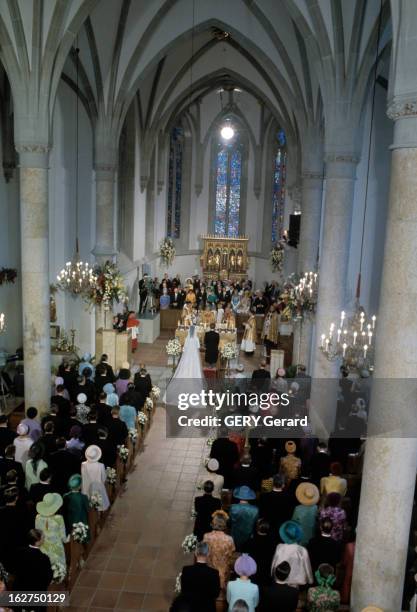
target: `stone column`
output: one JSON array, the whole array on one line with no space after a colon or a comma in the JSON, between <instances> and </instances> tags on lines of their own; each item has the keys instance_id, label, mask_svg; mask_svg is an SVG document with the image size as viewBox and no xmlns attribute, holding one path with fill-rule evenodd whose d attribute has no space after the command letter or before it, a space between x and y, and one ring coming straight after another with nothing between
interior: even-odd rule
<instances>
[{"instance_id":1,"label":"stone column","mask_svg":"<svg viewBox=\"0 0 417 612\"><path fill-rule=\"evenodd\" d=\"M96 240L93 252L98 263L104 263L106 260L111 259L116 255L115 244L115 226L114 222L115 206L115 189L116 167L114 151L110 151L110 155L99 155L94 165L96 188ZM108 316L101 307L96 307L96 313L95 324L96 330L102 328L108 327Z\"/></svg>"},{"instance_id":2,"label":"stone column","mask_svg":"<svg viewBox=\"0 0 417 612\"><path fill-rule=\"evenodd\" d=\"M49 285L48 222L48 152L49 148L46 144L16 145L19 155L20 177L21 238L22 258L23 347L24 351L25 383L25 403L27 407L35 406L41 414L49 410L50 398L50 378L51 374L50 343Z\"/></svg>"},{"instance_id":3,"label":"stone column","mask_svg":"<svg viewBox=\"0 0 417 612\"><path fill-rule=\"evenodd\" d=\"M298 274L302 273L316 270L320 236L322 198L323 184L323 171L309 171L305 170L302 175L302 207L300 241L298 247ZM300 323L296 323L294 333L293 364L302 364L309 368L311 351L313 325L313 321L307 318Z\"/></svg>"},{"instance_id":4,"label":"stone column","mask_svg":"<svg viewBox=\"0 0 417 612\"><path fill-rule=\"evenodd\" d=\"M352 611L359 612L367 605L372 604L387 610L401 610L401 605L411 516L416 478L417 452L416 398L417 394L416 374L417 370L417 318L415 314L417 299L416 253L417 237L417 93L412 100L397 97L387 113L395 122L392 152L389 206L379 314L377 324L374 382L371 399L369 431L365 454L352 590Z\"/></svg>"},{"instance_id":5,"label":"stone column","mask_svg":"<svg viewBox=\"0 0 417 612\"><path fill-rule=\"evenodd\" d=\"M319 292L316 319L316 346L312 348L314 357L312 395L311 394L312 417L317 432L323 437L328 436L333 429L336 410L337 384L339 373L339 362L329 362L319 349L320 334L328 332L331 322L336 322L345 305L345 292L350 241L350 233L357 159L352 153L343 154L339 153L326 155L326 180L325 209L323 225L322 250L320 260Z\"/></svg>"}]
</instances>

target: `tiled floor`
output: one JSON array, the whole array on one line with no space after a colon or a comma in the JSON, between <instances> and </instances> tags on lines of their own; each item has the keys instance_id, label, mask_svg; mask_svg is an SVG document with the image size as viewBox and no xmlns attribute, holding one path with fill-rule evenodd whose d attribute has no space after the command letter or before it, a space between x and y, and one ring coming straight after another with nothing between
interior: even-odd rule
<instances>
[{"instance_id":1,"label":"tiled floor","mask_svg":"<svg viewBox=\"0 0 417 612\"><path fill-rule=\"evenodd\" d=\"M111 610L154 611L167 612L174 595L175 578L184 564L192 562L192 556L185 556L180 546L184 536L192 532L193 524L190 515L198 475L207 452L205 439L166 439L165 407L158 407L143 451L137 456L134 469L129 475L125 490L116 501L109 517L71 593L69 612L102 612ZM166 344L172 333L165 332L151 345L140 345L134 359L136 363L142 362L146 363L154 383L164 389L171 370L167 366ZM259 361L260 347L257 347L257 355L251 358L241 357L249 376Z\"/></svg>"}]
</instances>

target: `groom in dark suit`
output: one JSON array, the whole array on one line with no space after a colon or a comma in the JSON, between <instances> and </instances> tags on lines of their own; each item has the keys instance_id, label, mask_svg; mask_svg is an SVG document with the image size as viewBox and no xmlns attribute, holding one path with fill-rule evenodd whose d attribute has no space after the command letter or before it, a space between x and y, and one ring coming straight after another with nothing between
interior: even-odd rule
<instances>
[{"instance_id":1,"label":"groom in dark suit","mask_svg":"<svg viewBox=\"0 0 417 612\"><path fill-rule=\"evenodd\" d=\"M206 332L204 339L205 349L205 362L214 367L217 362L219 353L219 343L220 337L219 333L215 331L215 324L211 322L210 327L210 331Z\"/></svg>"}]
</instances>

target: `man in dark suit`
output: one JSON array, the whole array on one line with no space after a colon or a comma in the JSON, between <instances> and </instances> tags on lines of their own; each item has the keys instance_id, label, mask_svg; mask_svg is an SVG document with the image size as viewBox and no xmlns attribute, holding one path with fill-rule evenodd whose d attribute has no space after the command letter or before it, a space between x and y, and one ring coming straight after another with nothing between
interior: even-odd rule
<instances>
[{"instance_id":1,"label":"man in dark suit","mask_svg":"<svg viewBox=\"0 0 417 612\"><path fill-rule=\"evenodd\" d=\"M263 359L260 363L259 368L253 371L252 376L253 385L256 391L260 393L263 391L268 391L270 385L270 381L271 377L270 373L267 369L267 362Z\"/></svg>"},{"instance_id":2,"label":"man in dark suit","mask_svg":"<svg viewBox=\"0 0 417 612\"><path fill-rule=\"evenodd\" d=\"M273 479L273 490L267 493L261 494L259 501L259 517L267 520L271 527L271 534L277 535L280 527L283 523L291 518L293 510L292 500L289 494L284 490L285 482L283 476L276 474Z\"/></svg>"},{"instance_id":3,"label":"man in dark suit","mask_svg":"<svg viewBox=\"0 0 417 612\"><path fill-rule=\"evenodd\" d=\"M230 488L232 484L232 477L233 469L239 458L239 451L236 443L228 438L227 430L225 430L219 434L225 437L220 437L215 440L214 441L211 447L210 458L218 459L219 465L218 473L224 476L224 484L225 488Z\"/></svg>"},{"instance_id":4,"label":"man in dark suit","mask_svg":"<svg viewBox=\"0 0 417 612\"><path fill-rule=\"evenodd\" d=\"M13 587L13 591L47 591L53 577L53 574L49 557L40 550L43 542L43 535L41 531L37 529L32 529L29 533L28 539L29 541L29 546L23 548L18 551L18 556L19 562L16 567L15 580ZM46 610L46 607L37 607L37 610Z\"/></svg>"},{"instance_id":5,"label":"man in dark suit","mask_svg":"<svg viewBox=\"0 0 417 612\"><path fill-rule=\"evenodd\" d=\"M259 612L269 612L273 610L278 610L281 612L296 612L297 608L299 593L297 588L289 586L286 582L291 570L291 566L287 561L283 561L275 568L275 583L261 590L260 603L258 609Z\"/></svg>"},{"instance_id":6,"label":"man in dark suit","mask_svg":"<svg viewBox=\"0 0 417 612\"><path fill-rule=\"evenodd\" d=\"M252 464L250 454L246 454L242 457L240 466L234 469L232 477L233 489L242 486L247 486L253 490L258 491L260 483L259 474L257 470Z\"/></svg>"},{"instance_id":7,"label":"man in dark suit","mask_svg":"<svg viewBox=\"0 0 417 612\"><path fill-rule=\"evenodd\" d=\"M342 544L331 537L333 525L332 521L329 519L323 519L320 524L320 535L311 539L308 545L308 550L313 572L314 573L321 564L330 564L334 569L341 560L342 552Z\"/></svg>"},{"instance_id":8,"label":"man in dark suit","mask_svg":"<svg viewBox=\"0 0 417 612\"><path fill-rule=\"evenodd\" d=\"M98 444L98 438L99 440L98 431L100 426L97 422L97 414L95 410L90 410L88 417L88 423L82 427L82 438L85 442L86 448L93 444Z\"/></svg>"},{"instance_id":9,"label":"man in dark suit","mask_svg":"<svg viewBox=\"0 0 417 612\"><path fill-rule=\"evenodd\" d=\"M49 461L49 465L52 475L51 484L53 491L62 494L66 493L68 489L67 484L70 477L74 474L80 473L81 463L75 454L66 449L66 442L65 438L58 438L56 443L57 451L51 454Z\"/></svg>"},{"instance_id":10,"label":"man in dark suit","mask_svg":"<svg viewBox=\"0 0 417 612\"><path fill-rule=\"evenodd\" d=\"M183 567L181 577L181 594L184 599L190 606L190 612L216 612L216 600L220 592L220 581L218 571L207 566L208 544L204 542L200 542L197 546L195 554L195 564Z\"/></svg>"},{"instance_id":11,"label":"man in dark suit","mask_svg":"<svg viewBox=\"0 0 417 612\"><path fill-rule=\"evenodd\" d=\"M134 386L136 391L141 394L142 397L146 399L149 395L152 389L152 382L150 376L147 371L145 367L140 367L139 372L136 373L134 377Z\"/></svg>"},{"instance_id":12,"label":"man in dark suit","mask_svg":"<svg viewBox=\"0 0 417 612\"><path fill-rule=\"evenodd\" d=\"M211 531L211 522L213 513L221 508L221 500L213 497L214 483L210 480L208 480L204 483L203 488L204 494L200 496L195 497L194 502L194 506L196 514L196 518L194 526L194 536L195 534L200 542L203 538L204 534Z\"/></svg>"},{"instance_id":13,"label":"man in dark suit","mask_svg":"<svg viewBox=\"0 0 417 612\"><path fill-rule=\"evenodd\" d=\"M175 287L170 297L170 307L176 309L180 309L183 307L184 301L184 296L183 292L178 288L180 287Z\"/></svg>"},{"instance_id":14,"label":"man in dark suit","mask_svg":"<svg viewBox=\"0 0 417 612\"><path fill-rule=\"evenodd\" d=\"M49 468L44 468L40 473L39 477L40 481L37 483L31 485L29 493L29 497L35 506L38 502L42 501L45 494L53 492L51 485L51 474Z\"/></svg>"},{"instance_id":15,"label":"man in dark suit","mask_svg":"<svg viewBox=\"0 0 417 612\"><path fill-rule=\"evenodd\" d=\"M10 445L6 447L4 457L0 457L0 480L2 484L6 483L6 475L9 471L14 470L17 472L17 475L19 486L24 486L25 480L25 476L23 468L20 462L15 461L15 450L16 450L14 445Z\"/></svg>"},{"instance_id":16,"label":"man in dark suit","mask_svg":"<svg viewBox=\"0 0 417 612\"><path fill-rule=\"evenodd\" d=\"M126 425L119 417L119 407L114 407L111 412L112 416L112 421L109 426L109 432L110 440L117 446L125 444L128 433L128 429Z\"/></svg>"},{"instance_id":17,"label":"man in dark suit","mask_svg":"<svg viewBox=\"0 0 417 612\"><path fill-rule=\"evenodd\" d=\"M311 478L314 483L319 487L321 478L328 476L330 472L330 468L331 460L326 444L322 442L320 442L317 447L316 451L311 458L310 463L310 468Z\"/></svg>"},{"instance_id":18,"label":"man in dark suit","mask_svg":"<svg viewBox=\"0 0 417 612\"><path fill-rule=\"evenodd\" d=\"M204 337L205 351L205 362L212 366L213 366L217 363L219 352L219 343L220 337L219 333L215 331L215 324L211 322L210 327L210 331L206 332Z\"/></svg>"},{"instance_id":19,"label":"man in dark suit","mask_svg":"<svg viewBox=\"0 0 417 612\"><path fill-rule=\"evenodd\" d=\"M12 445L17 434L9 428L8 423L8 419L7 415L0 415L0 456L4 457L5 450L7 446Z\"/></svg>"},{"instance_id":20,"label":"man in dark suit","mask_svg":"<svg viewBox=\"0 0 417 612\"><path fill-rule=\"evenodd\" d=\"M97 405L96 403L97 423L101 426L108 427L111 423L112 418L111 413L111 407L106 404L106 393L102 392L99 397L99 401Z\"/></svg>"}]
</instances>

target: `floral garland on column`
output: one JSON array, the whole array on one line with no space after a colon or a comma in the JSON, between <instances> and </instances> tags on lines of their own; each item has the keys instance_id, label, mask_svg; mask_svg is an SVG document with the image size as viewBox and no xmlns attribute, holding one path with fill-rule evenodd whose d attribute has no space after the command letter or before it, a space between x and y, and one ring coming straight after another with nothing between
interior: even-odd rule
<instances>
[{"instance_id":1,"label":"floral garland on column","mask_svg":"<svg viewBox=\"0 0 417 612\"><path fill-rule=\"evenodd\" d=\"M14 284L15 281L17 277L17 271L16 269L12 269L6 268L2 267L4 268L0 268L0 285L8 283Z\"/></svg>"},{"instance_id":2,"label":"floral garland on column","mask_svg":"<svg viewBox=\"0 0 417 612\"><path fill-rule=\"evenodd\" d=\"M175 257L176 251L173 242L171 238L165 237L160 244L160 250L159 254L162 265L169 266L172 264Z\"/></svg>"},{"instance_id":3,"label":"floral garland on column","mask_svg":"<svg viewBox=\"0 0 417 612\"><path fill-rule=\"evenodd\" d=\"M93 286L83 297L91 307L96 306L102 306L107 311L112 309L113 302L120 303L125 303L129 300L126 288L124 284L123 278L116 264L110 261L106 261L103 265L95 265L94 270L96 280Z\"/></svg>"}]
</instances>

